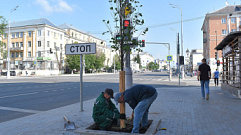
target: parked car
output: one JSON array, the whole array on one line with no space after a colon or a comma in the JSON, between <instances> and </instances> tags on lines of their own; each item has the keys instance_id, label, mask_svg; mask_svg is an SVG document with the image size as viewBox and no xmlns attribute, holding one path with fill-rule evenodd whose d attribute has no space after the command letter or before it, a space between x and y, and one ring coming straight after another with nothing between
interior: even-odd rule
<instances>
[{"instance_id":1,"label":"parked car","mask_svg":"<svg viewBox=\"0 0 241 135\"><path fill-rule=\"evenodd\" d=\"M10 71L10 76L16 76L16 72L14 71Z\"/></svg>"},{"instance_id":2,"label":"parked car","mask_svg":"<svg viewBox=\"0 0 241 135\"><path fill-rule=\"evenodd\" d=\"M16 76L16 72L14 71L10 71L10 76ZM7 76L7 72L1 72L2 77L3 76Z\"/></svg>"}]
</instances>

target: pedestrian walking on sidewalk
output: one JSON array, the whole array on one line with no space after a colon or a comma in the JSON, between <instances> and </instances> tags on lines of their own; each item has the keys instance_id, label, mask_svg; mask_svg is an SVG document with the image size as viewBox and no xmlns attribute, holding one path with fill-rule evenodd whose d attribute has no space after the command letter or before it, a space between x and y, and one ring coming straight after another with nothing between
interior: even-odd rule
<instances>
[{"instance_id":1,"label":"pedestrian walking on sidewalk","mask_svg":"<svg viewBox=\"0 0 241 135\"><path fill-rule=\"evenodd\" d=\"M216 71L214 73L214 80L215 86L218 86L219 78L219 72L216 68Z\"/></svg>"},{"instance_id":2,"label":"pedestrian walking on sidewalk","mask_svg":"<svg viewBox=\"0 0 241 135\"><path fill-rule=\"evenodd\" d=\"M158 95L156 90L154 87L147 85L136 85L128 89L122 93L117 93L114 98L114 99L116 102L116 104L120 103L124 103L124 102L128 103L130 107L134 110L134 117L132 133L139 133L139 129L140 123L141 121L141 127L143 128L147 128L148 124L148 115L149 109L152 103L153 103L157 96Z\"/></svg>"},{"instance_id":3,"label":"pedestrian walking on sidewalk","mask_svg":"<svg viewBox=\"0 0 241 135\"><path fill-rule=\"evenodd\" d=\"M206 64L206 59L204 58L202 59L202 63L199 67L198 70L198 74L197 78L198 82L200 79L201 85L201 91L203 99L205 99L205 93L206 91L206 100L209 100L209 80L211 77L211 73L210 66ZM204 89L205 87L205 90Z\"/></svg>"},{"instance_id":4,"label":"pedestrian walking on sidewalk","mask_svg":"<svg viewBox=\"0 0 241 135\"><path fill-rule=\"evenodd\" d=\"M113 93L114 93L112 89L107 88L104 93L103 91L98 98L96 100L94 104L92 117L94 120L96 124L98 129L104 130L108 130L113 124L117 124L118 118L119 120L120 115L119 111L110 99L113 98Z\"/></svg>"}]
</instances>

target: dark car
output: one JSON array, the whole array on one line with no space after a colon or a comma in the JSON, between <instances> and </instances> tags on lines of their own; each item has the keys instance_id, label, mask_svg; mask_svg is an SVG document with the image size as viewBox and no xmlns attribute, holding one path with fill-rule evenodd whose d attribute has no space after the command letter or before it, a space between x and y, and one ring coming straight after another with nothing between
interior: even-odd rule
<instances>
[{"instance_id":1,"label":"dark car","mask_svg":"<svg viewBox=\"0 0 241 135\"><path fill-rule=\"evenodd\" d=\"M16 72L14 71L10 71L10 76L16 76ZM7 72L1 72L2 77L3 76L7 76Z\"/></svg>"},{"instance_id":2,"label":"dark car","mask_svg":"<svg viewBox=\"0 0 241 135\"><path fill-rule=\"evenodd\" d=\"M16 72L14 71L10 71L10 76L16 76Z\"/></svg>"}]
</instances>

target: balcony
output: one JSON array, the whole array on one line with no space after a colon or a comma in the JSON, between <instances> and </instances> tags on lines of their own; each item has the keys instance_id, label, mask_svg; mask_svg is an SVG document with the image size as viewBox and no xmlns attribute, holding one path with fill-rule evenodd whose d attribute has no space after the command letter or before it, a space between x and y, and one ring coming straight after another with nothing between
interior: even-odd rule
<instances>
[{"instance_id":1,"label":"balcony","mask_svg":"<svg viewBox=\"0 0 241 135\"><path fill-rule=\"evenodd\" d=\"M18 51L23 50L23 47L12 47L11 46L10 51Z\"/></svg>"}]
</instances>

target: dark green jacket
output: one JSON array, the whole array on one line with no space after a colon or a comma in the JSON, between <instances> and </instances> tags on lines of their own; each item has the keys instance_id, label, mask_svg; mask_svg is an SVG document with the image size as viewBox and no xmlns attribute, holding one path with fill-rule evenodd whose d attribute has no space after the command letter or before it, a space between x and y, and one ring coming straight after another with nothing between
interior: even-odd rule
<instances>
[{"instance_id":1,"label":"dark green jacket","mask_svg":"<svg viewBox=\"0 0 241 135\"><path fill-rule=\"evenodd\" d=\"M113 118L114 119L119 119L120 115L119 111L118 110L114 104L113 104L111 100L107 100L104 96L104 95L103 91L98 98L96 100L94 104L92 118L94 119L95 123L99 125L101 128L105 128L112 125Z\"/></svg>"}]
</instances>

